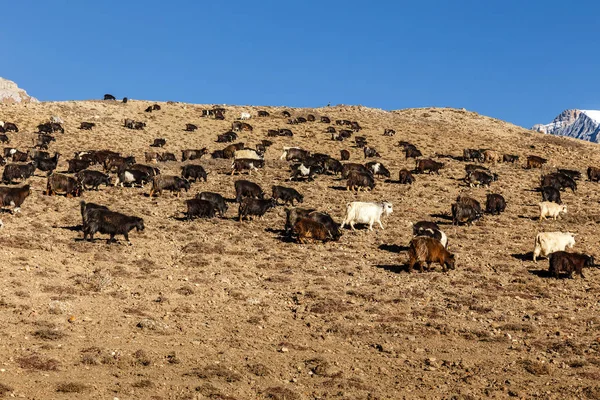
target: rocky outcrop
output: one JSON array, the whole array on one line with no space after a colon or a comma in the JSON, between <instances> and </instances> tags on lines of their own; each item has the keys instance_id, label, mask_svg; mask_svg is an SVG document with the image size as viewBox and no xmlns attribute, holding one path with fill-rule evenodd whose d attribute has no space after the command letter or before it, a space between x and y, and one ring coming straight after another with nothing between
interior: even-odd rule
<instances>
[{"instance_id":1,"label":"rocky outcrop","mask_svg":"<svg viewBox=\"0 0 600 400\"><path fill-rule=\"evenodd\" d=\"M592 110L565 110L550 123L534 125L532 129L543 133L570 137L598 143L600 139L600 111Z\"/></svg>"},{"instance_id":2,"label":"rocky outcrop","mask_svg":"<svg viewBox=\"0 0 600 400\"><path fill-rule=\"evenodd\" d=\"M29 96L26 91L18 87L18 85L14 82L0 77L0 103L5 104L23 103L34 102L39 102L36 98Z\"/></svg>"}]
</instances>

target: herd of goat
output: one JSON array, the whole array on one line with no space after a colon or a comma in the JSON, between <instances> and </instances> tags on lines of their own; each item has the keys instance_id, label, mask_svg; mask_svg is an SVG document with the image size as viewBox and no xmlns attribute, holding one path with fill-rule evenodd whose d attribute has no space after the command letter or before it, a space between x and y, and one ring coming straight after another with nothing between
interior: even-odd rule
<instances>
[{"instance_id":1,"label":"herd of goat","mask_svg":"<svg viewBox=\"0 0 600 400\"><path fill-rule=\"evenodd\" d=\"M4 167L1 181L7 186L0 186L0 205L18 212L31 191L29 185L13 186L17 182L26 180L38 170L47 173L46 195L62 194L68 197L79 197L84 190L98 190L101 185L140 186L151 184L150 197L169 191L179 196L182 189L188 191L192 183L200 180L207 181L207 173L201 165L190 162L182 166L181 175L163 175L156 166L138 163L134 157L107 150L77 151L68 162L67 174L55 172L61 154L50 155L47 148L56 140L55 133L65 133L62 119L55 116L37 126L38 134L32 148L25 151L5 146L0 162ZM285 234L296 239L300 243L335 241L341 237L343 228L348 225L353 231L356 224L366 224L371 231L376 223L383 229L382 217L392 214L392 204L387 202L348 202L344 220L339 225L328 213L294 206L303 202L303 195L293 188L277 185L272 187L271 198L266 198L265 192L258 184L241 178L234 182L239 221L260 217L281 203L292 206L286 212ZM346 182L346 190L373 190L378 177L391 179L391 172L378 160L361 163L341 162L350 160L350 152L341 150L339 159L297 147L284 147L280 159L290 162L290 180L313 181L318 174L340 175ZM455 256L447 250L448 238L435 222L420 221L413 224L413 237L409 246L408 272L417 267L421 272L432 263L439 263L444 271L455 268ZM236 143L240 131L254 131L247 121L254 117L245 111L232 124L231 130L217 136L216 143L229 143L223 149L212 151L209 157L231 159L231 175L246 171L248 175L264 167L264 154L274 142L265 138L254 148L247 148L244 143ZM583 277L582 268L595 265L593 256L565 251L575 245L574 234L567 232L541 232L536 236L533 257L549 256L551 275L558 277L560 272L566 272L570 278L574 272ZM123 235L130 245L129 232L134 229L144 230L144 219L113 211L102 205L80 201L84 239L93 240L95 233L108 234L112 243L117 235ZM568 207L561 202L561 191L569 189L575 192L582 173L574 170L560 169L542 176L539 190L542 197L539 207L539 219L558 218ZM488 186L499 177L484 164L501 162L518 163L519 156L486 149L464 149L462 157L454 157L466 162L464 182L470 186ZM357 121L336 120L334 125L328 116L293 117L289 111L282 111L289 125L316 122L327 124L325 132L331 135L331 140L342 141L353 138L355 147L362 148L365 159L381 157L376 149L369 146L366 137L358 135L362 128ZM472 224L486 213L494 215L504 212L507 201L499 194L487 194L485 209L473 198L461 194L451 206L452 224ZM202 192L185 201L187 219L223 217L228 209L227 201L220 193ZM416 160L414 171L403 169L398 172L398 183L411 185L415 182L414 174L439 174L445 163L426 158L412 142L400 141L405 157ZM177 155L167 152L147 151L144 156L147 163L177 161ZM180 161L193 161L209 155L209 149L182 149ZM18 126L11 122L0 122L0 142L10 144L9 134L20 132ZM201 116L223 120L227 111L223 108L204 109ZM541 168L548 160L531 154L526 160L525 168ZM267 131L267 137L294 136L290 127ZM146 123L125 118L124 127L143 131ZM587 176L590 181L600 181L600 168L588 167ZM155 148L165 147L166 139L157 137L149 146ZM94 130L95 123L85 121L80 124L81 130ZM145 109L147 113L160 111L162 106L155 104ZM256 119L270 117L268 111L257 111ZM188 122L183 129L192 132L199 128ZM395 136L394 129L384 129L383 136ZM106 94L104 100L115 101L114 96ZM114 184L110 173L117 175ZM102 172L93 167L102 166Z\"/></svg>"}]
</instances>

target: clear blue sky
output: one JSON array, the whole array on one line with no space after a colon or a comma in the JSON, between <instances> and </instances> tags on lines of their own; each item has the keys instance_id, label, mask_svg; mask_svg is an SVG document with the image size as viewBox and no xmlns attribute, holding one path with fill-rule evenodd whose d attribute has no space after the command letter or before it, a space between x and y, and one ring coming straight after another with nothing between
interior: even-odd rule
<instances>
[{"instance_id":1,"label":"clear blue sky","mask_svg":"<svg viewBox=\"0 0 600 400\"><path fill-rule=\"evenodd\" d=\"M561 2L552 0L456 1L285 1L112 1L20 0L3 3L0 36L3 51L0 76L11 79L41 100L98 99L105 93L139 99L211 103L302 106L321 106L327 104L359 104L387 109L433 106L462 107L528 127L537 122L548 122L565 108L600 109L600 1Z\"/></svg>"}]
</instances>

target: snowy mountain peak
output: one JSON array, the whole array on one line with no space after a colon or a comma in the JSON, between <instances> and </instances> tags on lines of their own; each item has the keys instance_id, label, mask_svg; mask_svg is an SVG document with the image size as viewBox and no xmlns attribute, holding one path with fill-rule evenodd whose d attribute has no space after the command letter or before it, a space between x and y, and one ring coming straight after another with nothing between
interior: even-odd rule
<instances>
[{"instance_id":1,"label":"snowy mountain peak","mask_svg":"<svg viewBox=\"0 0 600 400\"><path fill-rule=\"evenodd\" d=\"M581 110L581 112L585 114L595 122L599 124L600 124L600 110Z\"/></svg>"},{"instance_id":2,"label":"snowy mountain peak","mask_svg":"<svg viewBox=\"0 0 600 400\"><path fill-rule=\"evenodd\" d=\"M564 111L560 114L549 124L538 124L533 126L532 129L543 133L570 137L598 143L600 140L600 110L581 110L572 109Z\"/></svg>"}]
</instances>

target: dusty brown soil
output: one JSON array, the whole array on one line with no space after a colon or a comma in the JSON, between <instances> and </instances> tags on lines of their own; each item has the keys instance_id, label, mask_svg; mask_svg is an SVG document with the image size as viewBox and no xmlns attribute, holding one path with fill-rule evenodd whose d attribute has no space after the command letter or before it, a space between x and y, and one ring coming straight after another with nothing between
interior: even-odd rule
<instances>
[{"instance_id":1,"label":"dusty brown soil","mask_svg":"<svg viewBox=\"0 0 600 400\"><path fill-rule=\"evenodd\" d=\"M448 158L440 176L419 175L412 188L379 180L373 192L355 194L336 189L345 183L329 176L319 176L314 183L288 182L288 163L278 160L283 146L295 145L339 157L340 148L350 149L353 162L363 162L362 152L349 142L332 142L320 121L288 127L278 108L227 107L226 122L199 117L202 106L161 103L162 111L143 113L149 102L112 103L92 101L1 106L0 119L17 123L22 132L9 134L17 148L30 147L36 125L55 114L64 118L66 130L50 148L63 154L58 171L66 171L66 160L77 150L108 148L142 159L154 137L167 138L166 152L207 146L211 151L225 146L214 141L242 111L268 110L275 116L250 120L255 132L241 134L241 140L254 146L269 128L291 127L294 138L276 138L266 157L266 168L250 178L269 192L272 184L290 185L305 194L305 205L331 213L340 223L349 200L392 201L395 212L384 221L385 229L346 231L339 242L301 246L280 239L286 213L281 206L261 220L239 223L233 219L238 210L232 202L226 219L181 221L184 199L206 189L233 198L235 177L228 176L230 161L204 159L199 162L209 171L208 183L196 183L181 199L167 193L158 198L147 198L148 188L103 188L98 192L85 192L82 199L145 218L146 231L131 233L132 247L123 243L108 246L103 235L95 243L81 242L79 200L42 195L46 179L40 173L30 181L35 190L18 214L3 213L4 228L0 232L1 266L0 395L36 399L88 398L107 399L295 399L529 398L600 398L600 318L598 314L599 271L586 269L586 280L546 278L547 260L533 263L529 255L537 231L566 230L579 233L575 250L600 256L597 250L598 184L581 181L577 193L562 193L570 212L563 220L540 222L534 220L540 195L533 191L541 172L503 163L491 167L501 178L489 188L468 189L462 183L464 163ZM417 109L389 112L359 107L292 110L295 115L315 114L358 121L396 180L399 168L413 166L395 145L400 139L414 142L427 157L439 153L461 156L463 147L493 148L503 152L548 157L550 165L584 170L589 165L600 165L596 144L541 135L476 113L451 109ZM440 222L449 238L449 249L457 255L457 270L407 274L405 249L411 238L411 222L426 219ZM463 191L484 202L486 192L502 193L509 203L503 216L488 216L473 226L451 226L448 219L451 202ZM124 117L148 122L146 131L133 131L122 127ZM160 164L164 173L179 173L180 162ZM77 130L82 120L98 123L92 132ZM200 127L194 134L182 131L187 121ZM384 127L397 130L396 137L382 137Z\"/></svg>"}]
</instances>

